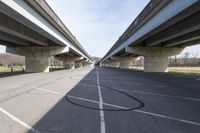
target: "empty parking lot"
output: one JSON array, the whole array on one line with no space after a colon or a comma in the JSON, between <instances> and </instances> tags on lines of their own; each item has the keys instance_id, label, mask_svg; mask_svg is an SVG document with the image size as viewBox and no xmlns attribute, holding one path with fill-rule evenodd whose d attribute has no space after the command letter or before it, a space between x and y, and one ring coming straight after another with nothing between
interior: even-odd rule
<instances>
[{"instance_id":1,"label":"empty parking lot","mask_svg":"<svg viewBox=\"0 0 200 133\"><path fill-rule=\"evenodd\" d=\"M31 133L35 132L42 133L134 133L189 133L198 133L200 130L200 76L196 75L180 74L148 73L136 72L129 70L123 70L107 68L92 68L83 68L72 70L65 70L56 72L48 73L27 74L5 77L0 78L1 89L0 90L0 132L5 133Z\"/></svg>"}]
</instances>

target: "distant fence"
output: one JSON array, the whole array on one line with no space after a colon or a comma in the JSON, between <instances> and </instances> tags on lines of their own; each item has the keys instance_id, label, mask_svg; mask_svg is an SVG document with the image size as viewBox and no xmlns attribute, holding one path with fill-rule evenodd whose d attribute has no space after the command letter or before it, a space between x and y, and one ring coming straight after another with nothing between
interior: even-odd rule
<instances>
[{"instance_id":1,"label":"distant fence","mask_svg":"<svg viewBox=\"0 0 200 133\"><path fill-rule=\"evenodd\" d=\"M64 70L65 69L64 66L50 66L49 71L51 72L55 71Z\"/></svg>"}]
</instances>

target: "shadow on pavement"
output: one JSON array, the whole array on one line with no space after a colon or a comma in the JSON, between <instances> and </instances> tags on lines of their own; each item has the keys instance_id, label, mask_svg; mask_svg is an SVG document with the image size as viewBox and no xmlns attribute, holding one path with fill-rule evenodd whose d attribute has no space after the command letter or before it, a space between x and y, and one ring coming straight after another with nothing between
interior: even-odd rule
<instances>
[{"instance_id":1,"label":"shadow on pavement","mask_svg":"<svg viewBox=\"0 0 200 133\"><path fill-rule=\"evenodd\" d=\"M90 71L86 76L82 75L74 75L68 78L73 82L74 81L80 80L67 94L63 94L63 96L61 100L57 102L57 104L52 107L33 127L33 128L37 130L41 133L99 133L100 131L100 126L99 101L99 96L97 82L97 72L96 72L98 68L95 68ZM103 111L128 111L141 108L144 106L144 103L138 99L132 96L127 94L124 92L116 91L112 88L107 87L108 91L113 92L114 90L116 94L116 98L118 98L118 100L121 96L125 103L129 102L131 104L129 109L120 110L112 107L107 106L105 110ZM26 133L33 133L33 131L29 131ZM103 95L102 96L107 94L103 93Z\"/></svg>"},{"instance_id":2,"label":"shadow on pavement","mask_svg":"<svg viewBox=\"0 0 200 133\"><path fill-rule=\"evenodd\" d=\"M200 75L193 74L177 73L171 73L153 72L149 72L137 71L125 69L121 69L121 71L126 73L128 74L126 75L131 74L139 78L142 78L155 81L158 81L162 83L178 87L182 88L187 90L200 91ZM117 68L106 68L109 69L117 70Z\"/></svg>"},{"instance_id":3,"label":"shadow on pavement","mask_svg":"<svg viewBox=\"0 0 200 133\"><path fill-rule=\"evenodd\" d=\"M19 72L8 72L4 73L0 73L0 78L8 77L13 76L21 75L25 74L29 74L31 73Z\"/></svg>"}]
</instances>

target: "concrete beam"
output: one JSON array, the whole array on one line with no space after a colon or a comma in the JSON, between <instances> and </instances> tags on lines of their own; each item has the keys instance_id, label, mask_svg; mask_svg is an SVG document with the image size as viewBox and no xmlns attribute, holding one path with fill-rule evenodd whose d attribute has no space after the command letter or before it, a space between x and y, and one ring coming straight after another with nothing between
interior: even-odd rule
<instances>
[{"instance_id":1,"label":"concrete beam","mask_svg":"<svg viewBox=\"0 0 200 133\"><path fill-rule=\"evenodd\" d=\"M196 12L198 12L200 9L199 10L200 2L198 2L194 4L185 10L178 14L169 20L165 22L167 23L162 24L151 31L147 34L142 37L133 43L132 46L134 45L135 46L141 46L141 44L144 45L149 44L145 42L145 40L153 36L154 35L159 34L160 32L165 30L166 29L171 27L172 26L177 24L177 23L182 21ZM163 43L162 45L164 45Z\"/></svg>"},{"instance_id":2,"label":"concrete beam","mask_svg":"<svg viewBox=\"0 0 200 133\"><path fill-rule=\"evenodd\" d=\"M89 55L88 55L72 34L70 34L70 32L64 33L62 28L65 28L61 25L57 23L61 23L61 21L57 21L53 19L51 13L53 13L53 11L49 11L48 13L45 11L52 10L49 6L48 10L44 10L42 5L41 7L41 3L45 4L46 2L41 2L41 0L34 1L30 0L2 0L4 1L0 1L0 13L2 13L11 18L25 27L26 27L34 31L42 37L46 38L50 42L46 43L50 45L51 46L55 46L53 45L60 46L68 46L75 51L86 58L90 59ZM72 36L72 40L71 42L68 36L68 35ZM30 3L39 3L35 6ZM32 41L36 41L39 40L37 38ZM57 17L56 15L57 19L60 19ZM33 43L37 44L37 42Z\"/></svg>"},{"instance_id":3,"label":"concrete beam","mask_svg":"<svg viewBox=\"0 0 200 133\"><path fill-rule=\"evenodd\" d=\"M60 53L69 51L69 47L63 47L53 46L51 47L6 47L6 51L9 53L25 56L26 62L26 72L49 72L50 60L49 56L55 55Z\"/></svg>"},{"instance_id":4,"label":"concrete beam","mask_svg":"<svg viewBox=\"0 0 200 133\"><path fill-rule=\"evenodd\" d=\"M198 12L194 14L178 23L166 29L151 37L146 40L145 41L146 46L155 46L160 44L166 41L173 39L177 37L179 37L192 32L196 31L200 29L200 19L199 14L200 12Z\"/></svg>"},{"instance_id":5,"label":"concrete beam","mask_svg":"<svg viewBox=\"0 0 200 133\"><path fill-rule=\"evenodd\" d=\"M24 56L37 56L46 55L51 56L64 53L69 52L69 48L68 46L62 47L58 46L54 46L42 47L37 46L33 47L6 47L6 52L19 55Z\"/></svg>"},{"instance_id":6,"label":"concrete beam","mask_svg":"<svg viewBox=\"0 0 200 133\"><path fill-rule=\"evenodd\" d=\"M0 40L8 43L2 44L8 46L12 45L17 46L30 46L33 44L30 42L25 40L11 35L4 32L1 32L0 30Z\"/></svg>"},{"instance_id":7,"label":"concrete beam","mask_svg":"<svg viewBox=\"0 0 200 133\"><path fill-rule=\"evenodd\" d=\"M168 57L171 56L179 54L185 48L173 48L155 47L127 47L126 50L127 52L131 52L130 53L144 56L144 71L147 72L167 72L168 70Z\"/></svg>"},{"instance_id":8,"label":"concrete beam","mask_svg":"<svg viewBox=\"0 0 200 133\"><path fill-rule=\"evenodd\" d=\"M199 37L200 33L200 30L197 31L193 32L192 32L183 36L178 37L170 40L163 43L163 46L169 46L167 47L172 46L179 46L186 43L191 44L187 42L195 41L200 39L200 35ZM185 46L184 44L183 46Z\"/></svg>"},{"instance_id":9,"label":"concrete beam","mask_svg":"<svg viewBox=\"0 0 200 133\"><path fill-rule=\"evenodd\" d=\"M18 22L2 13L0 13L0 20L4 20L2 21L0 21L0 31L2 31L13 36L35 43L36 45L47 46L49 43L50 42L49 39L46 38L41 35L37 32L33 30Z\"/></svg>"},{"instance_id":10,"label":"concrete beam","mask_svg":"<svg viewBox=\"0 0 200 133\"><path fill-rule=\"evenodd\" d=\"M119 47L117 47L108 52L104 58L101 60L103 61L109 58L125 48L126 47L132 45L138 40L148 34L155 29L160 26L164 24L170 20L177 15L189 8L193 6L192 5L199 3L199 1L197 0L193 0L189 1L185 0L181 1L181 2L177 0L172 0L163 8L158 10L155 14L154 16L153 16L142 26L134 33L129 36L128 37L125 41L122 41L122 39L127 37L124 33L115 45ZM134 30L134 28L130 27L126 30L129 31ZM152 5L150 4L145 8L147 9L152 7ZM153 13L154 11L152 10L149 15ZM193 29L190 29L190 31L193 31ZM144 43L147 45L150 43ZM167 37L169 36L164 35ZM199 8L198 6L198 8L197 11Z\"/></svg>"},{"instance_id":11,"label":"concrete beam","mask_svg":"<svg viewBox=\"0 0 200 133\"><path fill-rule=\"evenodd\" d=\"M152 52L153 52L158 56L161 54L159 53L165 51L165 53L169 56L175 55L180 53L184 48L178 47L126 47L126 52L130 53L134 55L143 56L151 56Z\"/></svg>"}]
</instances>

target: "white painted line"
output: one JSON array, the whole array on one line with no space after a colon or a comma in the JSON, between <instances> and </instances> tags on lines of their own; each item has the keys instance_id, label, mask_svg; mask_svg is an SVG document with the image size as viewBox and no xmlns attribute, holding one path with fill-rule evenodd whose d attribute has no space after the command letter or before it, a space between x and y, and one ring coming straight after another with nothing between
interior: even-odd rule
<instances>
[{"instance_id":1,"label":"white painted line","mask_svg":"<svg viewBox=\"0 0 200 133\"><path fill-rule=\"evenodd\" d=\"M187 97L178 96L172 95L168 95L159 93L155 93L140 91L133 90L121 89L116 89L114 90L126 91L140 94L149 95L159 96L166 97L174 98L179 99L189 100L196 101L200 102L200 99Z\"/></svg>"},{"instance_id":2,"label":"white painted line","mask_svg":"<svg viewBox=\"0 0 200 133\"><path fill-rule=\"evenodd\" d=\"M173 98L186 100L190 100L200 102L200 99L187 97L178 96L172 95L168 95L159 93L155 93L140 91L133 90L121 89L116 89L114 90L124 91L136 93L140 94L149 95L160 96ZM55 91L48 90L35 87L32 88L34 88L42 91L49 92L55 94L64 95ZM84 84L82 85L87 86L96 87L96 85L90 85ZM103 88L105 88L104 86Z\"/></svg>"},{"instance_id":3,"label":"white painted line","mask_svg":"<svg viewBox=\"0 0 200 133\"><path fill-rule=\"evenodd\" d=\"M103 101L102 97L100 84L99 81L99 76L98 71L96 68L97 80L98 91L99 97L99 103L100 115L101 129L101 133L106 133L105 126L105 120L103 108Z\"/></svg>"},{"instance_id":4,"label":"white painted line","mask_svg":"<svg viewBox=\"0 0 200 133\"><path fill-rule=\"evenodd\" d=\"M97 103L97 104L101 103L97 101L84 98L74 96L70 95L67 95L67 97L68 97L80 100L87 101L93 103ZM128 108L121 106L111 104L107 103L103 103L101 104L106 105L112 107L123 109L131 109L129 108Z\"/></svg>"},{"instance_id":5,"label":"white painted line","mask_svg":"<svg viewBox=\"0 0 200 133\"><path fill-rule=\"evenodd\" d=\"M195 122L186 120L173 117L168 116L155 113L145 111L139 110L132 110L135 112L141 113L143 114L150 115L163 118L172 120L185 123L195 125L200 126L200 123ZM93 100L82 98L69 95L68 95L69 97L77 99L86 101L94 103L100 103L100 102ZM108 106L117 108L122 109L127 109L125 110L131 109L126 107L110 104L108 103L103 103L101 104L106 105Z\"/></svg>"},{"instance_id":6,"label":"white painted line","mask_svg":"<svg viewBox=\"0 0 200 133\"><path fill-rule=\"evenodd\" d=\"M173 117L163 115L149 112L140 110L134 110L132 111L136 112L149 115L155 116L168 119L181 122L194 125L200 126L200 123L195 122L181 119Z\"/></svg>"},{"instance_id":7,"label":"white painted line","mask_svg":"<svg viewBox=\"0 0 200 133\"><path fill-rule=\"evenodd\" d=\"M67 97L68 97L80 100L87 101L92 103L96 103L99 104L99 102L97 101L92 100L84 98L74 96L70 95L67 95Z\"/></svg>"},{"instance_id":8,"label":"white painted line","mask_svg":"<svg viewBox=\"0 0 200 133\"><path fill-rule=\"evenodd\" d=\"M139 110L134 110L132 111L140 113L154 116L163 118L172 120L185 123L194 125L199 126L200 126L200 123L187 120L177 118L168 116L155 113L145 111ZM104 105L112 107L115 107L121 109L131 109L126 107L110 104L108 103L103 103L103 102L101 103L98 101L88 99L74 96L70 95L66 95L69 97L77 99L86 101L90 102ZM39 90L44 91L55 94L62 95L61 93L56 92L56 94L53 90L53 92L48 90L43 89L39 89ZM103 119L104 121L104 123L101 124L104 124L102 127L101 125L101 128L105 128L105 124L105 119ZM106 131L104 130L102 129L102 131ZM101 111L103 111L102 109ZM101 113L100 115L102 115Z\"/></svg>"},{"instance_id":9,"label":"white painted line","mask_svg":"<svg viewBox=\"0 0 200 133\"><path fill-rule=\"evenodd\" d=\"M95 87L99 87L97 85L93 85L82 83L78 83L77 86L82 86ZM101 88L102 88L102 87L101 86Z\"/></svg>"},{"instance_id":10,"label":"white painted line","mask_svg":"<svg viewBox=\"0 0 200 133\"><path fill-rule=\"evenodd\" d=\"M72 98L85 101L98 104L101 102L93 100L92 100L84 98L74 96L70 95L68 95L66 96ZM62 95L64 95L58 92L45 89L41 89L41 88L34 87L34 88L39 90L42 91L52 93L53 94ZM131 109L129 108L128 108L121 106L111 104L107 103L104 103L102 102L103 105L105 105L117 108L124 109ZM95 84L94 86L96 87Z\"/></svg>"},{"instance_id":11,"label":"white painted line","mask_svg":"<svg viewBox=\"0 0 200 133\"><path fill-rule=\"evenodd\" d=\"M52 93L53 94L62 95L64 95L58 92L49 90L36 87L32 87L35 89L46 92Z\"/></svg>"},{"instance_id":12,"label":"white painted line","mask_svg":"<svg viewBox=\"0 0 200 133\"><path fill-rule=\"evenodd\" d=\"M1 112L7 116L12 120L21 125L29 130L34 132L35 133L41 133L39 131L33 128L19 119L8 112L2 108L0 108L0 112Z\"/></svg>"}]
</instances>

